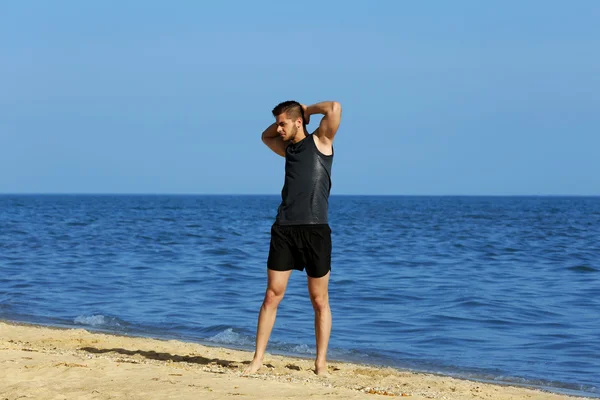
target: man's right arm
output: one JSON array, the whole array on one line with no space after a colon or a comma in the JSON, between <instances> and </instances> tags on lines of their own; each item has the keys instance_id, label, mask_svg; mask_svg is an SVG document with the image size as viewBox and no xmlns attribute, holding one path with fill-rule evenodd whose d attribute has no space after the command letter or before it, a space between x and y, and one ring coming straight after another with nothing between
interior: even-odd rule
<instances>
[{"instance_id":1,"label":"man's right arm","mask_svg":"<svg viewBox=\"0 0 600 400\"><path fill-rule=\"evenodd\" d=\"M280 156L285 157L286 144L278 133L277 130L277 125L278 124L274 123L268 127L262 134L262 141L273 151Z\"/></svg>"}]
</instances>

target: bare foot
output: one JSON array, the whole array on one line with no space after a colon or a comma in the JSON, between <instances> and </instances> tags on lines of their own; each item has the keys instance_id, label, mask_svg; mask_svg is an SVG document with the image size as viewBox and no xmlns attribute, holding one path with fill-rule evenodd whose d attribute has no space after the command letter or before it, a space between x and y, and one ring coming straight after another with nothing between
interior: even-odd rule
<instances>
[{"instance_id":1,"label":"bare foot","mask_svg":"<svg viewBox=\"0 0 600 400\"><path fill-rule=\"evenodd\" d=\"M254 358L247 368L244 370L243 375L246 375L253 374L259 370L262 366L262 359L256 358Z\"/></svg>"},{"instance_id":2,"label":"bare foot","mask_svg":"<svg viewBox=\"0 0 600 400\"><path fill-rule=\"evenodd\" d=\"M320 364L320 365L315 363L315 374L321 376L325 376L329 375L329 373L326 364Z\"/></svg>"}]
</instances>

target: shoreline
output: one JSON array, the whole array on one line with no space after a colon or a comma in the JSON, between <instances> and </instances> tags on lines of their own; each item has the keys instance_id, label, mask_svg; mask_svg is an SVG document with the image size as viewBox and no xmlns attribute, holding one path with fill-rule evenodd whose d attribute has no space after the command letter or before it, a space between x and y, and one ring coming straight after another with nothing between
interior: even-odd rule
<instances>
[{"instance_id":1,"label":"shoreline","mask_svg":"<svg viewBox=\"0 0 600 400\"><path fill-rule=\"evenodd\" d=\"M0 376L7 376L0 383L0 394L10 400L25 395L35 398L53 398L60 393L66 399L92 398L105 399L124 396L128 398L161 399L176 394L176 398L209 398L220 399L238 395L247 398L301 398L324 395L332 399L371 398L375 395L406 397L414 399L472 399L476 398L549 400L562 399L593 399L579 394L564 394L552 388L525 386L517 383L491 382L455 377L434 373L408 371L397 368L342 361L329 361L329 377L316 376L313 371L313 360L308 358L267 353L263 367L255 375L243 376L241 372L252 358L252 352L218 346L212 346L173 339L161 339L64 327L0 320Z\"/></svg>"}]
</instances>

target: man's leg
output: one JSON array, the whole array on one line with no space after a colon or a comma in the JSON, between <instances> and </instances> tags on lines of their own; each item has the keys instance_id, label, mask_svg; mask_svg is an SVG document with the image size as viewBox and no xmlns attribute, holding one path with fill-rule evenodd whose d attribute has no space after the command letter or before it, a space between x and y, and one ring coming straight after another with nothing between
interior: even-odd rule
<instances>
[{"instance_id":1,"label":"man's leg","mask_svg":"<svg viewBox=\"0 0 600 400\"><path fill-rule=\"evenodd\" d=\"M317 354L315 362L315 374L320 375L327 374L326 358L332 323L332 318L329 303L328 286L330 271L324 277L316 278L308 277L308 288L310 297L315 313L315 330Z\"/></svg>"},{"instance_id":2,"label":"man's leg","mask_svg":"<svg viewBox=\"0 0 600 400\"><path fill-rule=\"evenodd\" d=\"M268 284L264 299L259 313L256 340L256 348L253 360L243 373L247 374L251 374L255 372L261 367L269 338L275 322L277 310L279 304L283 298L292 270L286 271L278 271L267 269L268 273Z\"/></svg>"}]
</instances>

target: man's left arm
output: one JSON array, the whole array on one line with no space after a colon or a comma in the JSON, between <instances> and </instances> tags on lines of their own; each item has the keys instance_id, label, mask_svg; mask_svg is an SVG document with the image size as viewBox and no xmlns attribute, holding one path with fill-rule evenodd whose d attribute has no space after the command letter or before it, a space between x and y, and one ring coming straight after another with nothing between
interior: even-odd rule
<instances>
[{"instance_id":1,"label":"man's left arm","mask_svg":"<svg viewBox=\"0 0 600 400\"><path fill-rule=\"evenodd\" d=\"M324 116L321 120L318 128L312 133L315 135L322 141L326 140L332 142L338 130L341 120L342 108L339 102L335 101L325 101L307 106L303 106L304 110L306 123L308 124L310 115L319 114L323 114Z\"/></svg>"}]
</instances>

